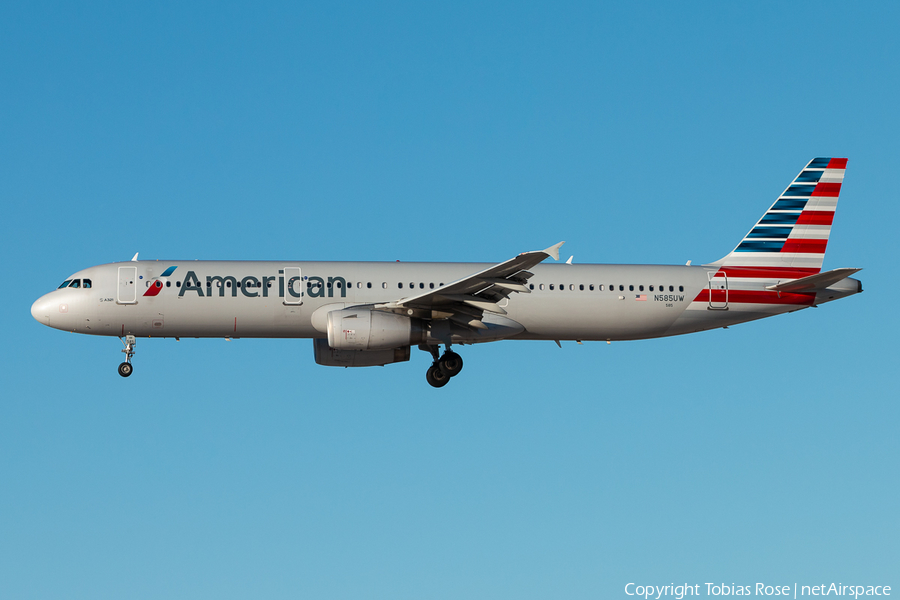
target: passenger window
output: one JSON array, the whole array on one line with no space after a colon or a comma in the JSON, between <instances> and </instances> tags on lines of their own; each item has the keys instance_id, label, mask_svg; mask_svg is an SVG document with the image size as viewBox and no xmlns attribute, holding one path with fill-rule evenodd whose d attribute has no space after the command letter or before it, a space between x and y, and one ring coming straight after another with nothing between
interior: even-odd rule
<instances>
[{"instance_id":1,"label":"passenger window","mask_svg":"<svg viewBox=\"0 0 900 600\"><path fill-rule=\"evenodd\" d=\"M639 291L644 291L644 287L643 285L639 285Z\"/></svg>"},{"instance_id":2,"label":"passenger window","mask_svg":"<svg viewBox=\"0 0 900 600\"><path fill-rule=\"evenodd\" d=\"M669 287L669 291L672 292L674 291L674 288L671 284Z\"/></svg>"},{"instance_id":3,"label":"passenger window","mask_svg":"<svg viewBox=\"0 0 900 600\"><path fill-rule=\"evenodd\" d=\"M423 282L420 282L419 287L420 289L424 289L424 287L425 287Z\"/></svg>"},{"instance_id":4,"label":"passenger window","mask_svg":"<svg viewBox=\"0 0 900 600\"><path fill-rule=\"evenodd\" d=\"M398 283L398 289L402 289L403 288L403 284L399 282Z\"/></svg>"},{"instance_id":5,"label":"passenger window","mask_svg":"<svg viewBox=\"0 0 900 600\"><path fill-rule=\"evenodd\" d=\"M176 281L176 287L180 287L181 286L181 282L180 281Z\"/></svg>"},{"instance_id":6,"label":"passenger window","mask_svg":"<svg viewBox=\"0 0 900 600\"><path fill-rule=\"evenodd\" d=\"M539 284L539 288L540 290L544 290L544 284Z\"/></svg>"},{"instance_id":7,"label":"passenger window","mask_svg":"<svg viewBox=\"0 0 900 600\"><path fill-rule=\"evenodd\" d=\"M683 292L684 291L684 287L680 285L679 288L679 292Z\"/></svg>"},{"instance_id":8,"label":"passenger window","mask_svg":"<svg viewBox=\"0 0 900 600\"><path fill-rule=\"evenodd\" d=\"M633 285L629 285L629 291L634 291L634 287Z\"/></svg>"},{"instance_id":9,"label":"passenger window","mask_svg":"<svg viewBox=\"0 0 900 600\"><path fill-rule=\"evenodd\" d=\"M589 290L592 291L594 290L594 284L590 284L589 286Z\"/></svg>"},{"instance_id":10,"label":"passenger window","mask_svg":"<svg viewBox=\"0 0 900 600\"><path fill-rule=\"evenodd\" d=\"M367 289L371 289L372 288L372 284L371 282L367 282Z\"/></svg>"},{"instance_id":11,"label":"passenger window","mask_svg":"<svg viewBox=\"0 0 900 600\"><path fill-rule=\"evenodd\" d=\"M535 288L534 284L529 284L529 288L530 290L534 290Z\"/></svg>"},{"instance_id":12,"label":"passenger window","mask_svg":"<svg viewBox=\"0 0 900 600\"><path fill-rule=\"evenodd\" d=\"M619 291L624 291L624 285L620 284L619 287Z\"/></svg>"},{"instance_id":13,"label":"passenger window","mask_svg":"<svg viewBox=\"0 0 900 600\"><path fill-rule=\"evenodd\" d=\"M80 288L80 281L79 279L73 279L69 286L71 288Z\"/></svg>"},{"instance_id":14,"label":"passenger window","mask_svg":"<svg viewBox=\"0 0 900 600\"><path fill-rule=\"evenodd\" d=\"M652 292L654 291L654 286L652 285L649 286L649 291Z\"/></svg>"},{"instance_id":15,"label":"passenger window","mask_svg":"<svg viewBox=\"0 0 900 600\"><path fill-rule=\"evenodd\" d=\"M92 283L90 279L84 279L83 282L83 288L87 289L92 287Z\"/></svg>"},{"instance_id":16,"label":"passenger window","mask_svg":"<svg viewBox=\"0 0 900 600\"><path fill-rule=\"evenodd\" d=\"M429 289L434 289L435 287L434 283L433 282L429 283Z\"/></svg>"},{"instance_id":17,"label":"passenger window","mask_svg":"<svg viewBox=\"0 0 900 600\"><path fill-rule=\"evenodd\" d=\"M574 291L574 284L570 284L569 286L569 290L572 291ZM583 290L583 285L582 288Z\"/></svg>"},{"instance_id":18,"label":"passenger window","mask_svg":"<svg viewBox=\"0 0 900 600\"><path fill-rule=\"evenodd\" d=\"M410 289L414 289L414 283L410 282L409 287Z\"/></svg>"},{"instance_id":19,"label":"passenger window","mask_svg":"<svg viewBox=\"0 0 900 600\"><path fill-rule=\"evenodd\" d=\"M554 290L554 284L549 284L549 288L551 291Z\"/></svg>"},{"instance_id":20,"label":"passenger window","mask_svg":"<svg viewBox=\"0 0 900 600\"><path fill-rule=\"evenodd\" d=\"M166 281L166 287L171 287L171 283L170 281ZM90 287L90 285L86 285L85 287Z\"/></svg>"}]
</instances>

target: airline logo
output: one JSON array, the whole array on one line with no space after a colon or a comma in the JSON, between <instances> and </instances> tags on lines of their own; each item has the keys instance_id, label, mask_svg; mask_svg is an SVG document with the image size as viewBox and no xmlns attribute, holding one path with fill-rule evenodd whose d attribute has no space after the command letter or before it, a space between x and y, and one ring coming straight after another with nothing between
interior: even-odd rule
<instances>
[{"instance_id":1,"label":"airline logo","mask_svg":"<svg viewBox=\"0 0 900 600\"><path fill-rule=\"evenodd\" d=\"M821 257L825 252L847 163L846 158L816 158L810 162L781 195L752 230L746 236L732 254L751 253L756 256L754 266L782 266L782 259L772 255L785 254L817 255L815 262L821 265ZM748 264L742 259L740 264Z\"/></svg>"},{"instance_id":2,"label":"airline logo","mask_svg":"<svg viewBox=\"0 0 900 600\"><path fill-rule=\"evenodd\" d=\"M164 286L163 282L158 278L151 280L149 287L143 295L145 297L152 297L158 295ZM159 277L168 277L176 270L177 266L169 266Z\"/></svg>"}]
</instances>

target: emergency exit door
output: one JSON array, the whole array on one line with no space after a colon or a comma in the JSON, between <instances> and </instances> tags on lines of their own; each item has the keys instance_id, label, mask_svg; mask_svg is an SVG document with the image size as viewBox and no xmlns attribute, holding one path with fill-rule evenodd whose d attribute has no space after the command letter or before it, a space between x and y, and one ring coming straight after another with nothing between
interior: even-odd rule
<instances>
[{"instance_id":1,"label":"emergency exit door","mask_svg":"<svg viewBox=\"0 0 900 600\"><path fill-rule=\"evenodd\" d=\"M286 267L283 269L284 285L284 293L283 302L287 305L298 305L302 304L304 292L304 285L302 280L300 267Z\"/></svg>"}]
</instances>

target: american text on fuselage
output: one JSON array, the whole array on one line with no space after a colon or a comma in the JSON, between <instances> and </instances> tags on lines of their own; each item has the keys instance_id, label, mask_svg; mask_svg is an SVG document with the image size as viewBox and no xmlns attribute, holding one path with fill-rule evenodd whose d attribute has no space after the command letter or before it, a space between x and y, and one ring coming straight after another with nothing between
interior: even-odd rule
<instances>
[{"instance_id":1,"label":"american text on fuselage","mask_svg":"<svg viewBox=\"0 0 900 600\"><path fill-rule=\"evenodd\" d=\"M335 288L340 291L340 297L346 297L347 283L345 278L340 276L330 276L326 278L317 276L305 277L298 275L290 277L285 285L284 269L281 269L278 276L266 276L258 277L250 275L239 278L231 275L205 275L205 287L194 271L188 271L183 282L177 282L179 298L188 293L194 293L199 297L225 297L227 288L231 290L231 296L237 296L239 290L247 298L267 297L274 281L278 281L278 297L285 298L285 291L292 298L303 298L303 281L306 280L306 294L313 298L322 297L334 297Z\"/></svg>"}]
</instances>

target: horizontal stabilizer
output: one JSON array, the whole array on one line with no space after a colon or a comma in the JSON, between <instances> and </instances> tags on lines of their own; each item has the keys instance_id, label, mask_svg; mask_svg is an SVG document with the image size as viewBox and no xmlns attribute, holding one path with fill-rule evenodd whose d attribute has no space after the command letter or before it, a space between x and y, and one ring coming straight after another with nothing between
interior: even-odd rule
<instances>
[{"instance_id":1,"label":"horizontal stabilizer","mask_svg":"<svg viewBox=\"0 0 900 600\"><path fill-rule=\"evenodd\" d=\"M767 286L766 289L779 292L810 292L823 290L836 283L852 275L861 270L860 268L841 268L782 283Z\"/></svg>"}]
</instances>

